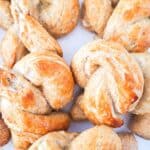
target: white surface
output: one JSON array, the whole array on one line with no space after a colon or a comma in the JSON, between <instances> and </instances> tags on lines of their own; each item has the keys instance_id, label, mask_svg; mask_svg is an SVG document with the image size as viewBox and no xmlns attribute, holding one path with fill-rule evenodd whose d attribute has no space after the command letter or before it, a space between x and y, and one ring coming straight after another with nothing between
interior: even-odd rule
<instances>
[{"instance_id":1,"label":"white surface","mask_svg":"<svg viewBox=\"0 0 150 150\"><path fill-rule=\"evenodd\" d=\"M88 42L92 41L96 36L92 33L91 33L83 28L80 23L79 23L75 30L73 32L66 36L58 40L63 50L64 54L64 59L68 62L66 63L70 64L72 58L75 52L82 46ZM78 123L72 122L70 127L69 130L70 131L82 131L86 129L91 127L92 125L88 122L82 122ZM138 142L138 146L139 150L149 150L150 148L150 141L144 139L137 136L136 137L136 138ZM124 117L125 119L125 125L122 127L114 130L117 130L117 132L123 131L129 131L127 128L127 124L130 117L128 115ZM13 147L11 142L9 142L6 146L2 148L4 150L13 150ZM0 28L0 40L1 40L4 34L4 30L3 32ZM78 95L76 94L79 93L79 89L76 89L74 95ZM71 103L70 105L67 107L70 107ZM1 150L1 148L0 149Z\"/></svg>"}]
</instances>

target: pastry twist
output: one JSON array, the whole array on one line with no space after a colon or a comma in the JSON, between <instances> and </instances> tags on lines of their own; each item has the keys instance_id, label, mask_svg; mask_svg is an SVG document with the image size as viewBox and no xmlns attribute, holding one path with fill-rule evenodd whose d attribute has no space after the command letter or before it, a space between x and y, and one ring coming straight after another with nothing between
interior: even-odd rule
<instances>
[{"instance_id":1,"label":"pastry twist","mask_svg":"<svg viewBox=\"0 0 150 150\"><path fill-rule=\"evenodd\" d=\"M77 24L78 19L79 15L79 4L78 0L31 0L13 0L10 2L5 0L1 0L0 3L0 26L2 26L4 28L8 28L14 21L12 17L12 13L14 17L14 12L17 17L18 14L19 16L18 12L15 12L13 10L19 8L19 13L24 12L22 13L27 13L39 20L40 23L46 28L49 33L56 37L59 37L69 33L70 32L74 29ZM12 12L11 13L10 6L12 3Z\"/></svg>"},{"instance_id":2,"label":"pastry twist","mask_svg":"<svg viewBox=\"0 0 150 150\"><path fill-rule=\"evenodd\" d=\"M85 89L83 97L80 103L82 109L83 109L85 116L95 124L106 124L115 127L121 126L123 123L122 119L117 115L124 114L134 109L142 95L144 82L142 72L136 61L134 60L122 46L115 43L103 41L104 40L97 40L91 43L90 43L83 47L77 52L73 58L72 63L72 69L74 73L75 78L78 84Z\"/></svg>"},{"instance_id":3,"label":"pastry twist","mask_svg":"<svg viewBox=\"0 0 150 150\"><path fill-rule=\"evenodd\" d=\"M14 25L17 29L17 33L22 42L21 45L23 45L27 48L30 53L25 56L20 60L18 62L14 61L8 68L13 67L13 71L5 69L0 69L0 94L2 98L1 105L2 115L6 123L11 130L13 142L16 149L27 149L29 146L31 144L41 136L51 131L59 130L68 128L70 122L70 118L66 113L58 112L51 112L52 108L57 110L65 106L71 100L73 92L74 83L71 71L67 65L61 57L62 53L61 48L57 42L43 27L38 21L36 17L36 13L34 13L34 16L28 14L28 10L22 11L16 16L18 8L22 9L18 6L16 10L14 7L14 13L12 13L15 20ZM4 39L3 47L5 47L7 42ZM15 53L19 49L13 48ZM26 0L27 4L32 1L27 1ZM15 45L19 44L19 40ZM20 1L19 5L20 3L26 1ZM12 36L14 38L16 34Z\"/></svg>"},{"instance_id":4,"label":"pastry twist","mask_svg":"<svg viewBox=\"0 0 150 150\"><path fill-rule=\"evenodd\" d=\"M132 52L142 52L146 50L150 47L150 18L149 20L150 14L150 0L145 0L144 2L141 0L120 0L118 4L114 10L108 22L104 32L104 39L118 42L122 44L126 49Z\"/></svg>"},{"instance_id":5,"label":"pastry twist","mask_svg":"<svg viewBox=\"0 0 150 150\"><path fill-rule=\"evenodd\" d=\"M68 67L64 62L61 57L52 52L44 51L42 52L29 54L20 60L15 66L13 72L5 70L0 70L0 94L3 99L1 103L2 113L4 119L6 123L11 130L13 140L16 148L20 148L25 149L38 138L43 135L51 131L63 129L67 129L69 125L70 120L68 115L64 113L59 112L55 113L51 113L51 106L56 109L62 108L65 105L71 100L73 89L73 80L72 75Z\"/></svg>"}]
</instances>

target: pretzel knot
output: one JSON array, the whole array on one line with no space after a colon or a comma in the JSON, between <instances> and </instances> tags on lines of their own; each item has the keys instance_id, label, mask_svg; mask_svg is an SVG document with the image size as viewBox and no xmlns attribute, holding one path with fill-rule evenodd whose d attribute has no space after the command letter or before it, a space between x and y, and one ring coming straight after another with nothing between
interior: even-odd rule
<instances>
[{"instance_id":1,"label":"pretzel knot","mask_svg":"<svg viewBox=\"0 0 150 150\"><path fill-rule=\"evenodd\" d=\"M123 122L119 115L127 113L128 111L132 111L138 102L142 95L144 82L142 72L135 60L133 59L123 47L117 44L110 42L106 42L102 40L97 40L88 44L80 49L75 55L72 61L72 68L77 82L81 87L85 89L83 97L80 104L87 118L95 124L105 124L116 127L121 126Z\"/></svg>"}]
</instances>

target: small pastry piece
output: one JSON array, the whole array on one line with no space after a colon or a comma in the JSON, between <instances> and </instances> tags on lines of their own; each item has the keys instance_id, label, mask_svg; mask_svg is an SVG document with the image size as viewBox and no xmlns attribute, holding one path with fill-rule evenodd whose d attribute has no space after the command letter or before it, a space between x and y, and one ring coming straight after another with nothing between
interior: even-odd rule
<instances>
[{"instance_id":1,"label":"small pastry piece","mask_svg":"<svg viewBox=\"0 0 150 150\"><path fill-rule=\"evenodd\" d=\"M91 31L93 31L97 33L98 35L102 36L103 34L104 29L110 16L112 12L112 8L111 1L109 0L84 0L82 13L83 12L82 16L83 14L83 20L82 22L85 27Z\"/></svg>"},{"instance_id":2,"label":"small pastry piece","mask_svg":"<svg viewBox=\"0 0 150 150\"><path fill-rule=\"evenodd\" d=\"M8 142L10 138L10 133L8 128L4 122L2 118L0 118L0 147L8 143Z\"/></svg>"},{"instance_id":3,"label":"small pastry piece","mask_svg":"<svg viewBox=\"0 0 150 150\"><path fill-rule=\"evenodd\" d=\"M76 133L69 133L62 131L58 131L60 132L53 132L46 135L42 137L33 144L29 149L30 150L36 150L42 148L40 149L51 150L61 150L66 149L71 142L78 134Z\"/></svg>"},{"instance_id":4,"label":"small pastry piece","mask_svg":"<svg viewBox=\"0 0 150 150\"><path fill-rule=\"evenodd\" d=\"M142 97L139 102L138 104L133 111L133 113L143 115L141 114L150 113L150 69L149 71L150 65L150 54L148 53L133 53L132 55L136 60L139 64L143 72L144 78L144 83L145 81L144 87L144 91Z\"/></svg>"},{"instance_id":5,"label":"small pastry piece","mask_svg":"<svg viewBox=\"0 0 150 150\"><path fill-rule=\"evenodd\" d=\"M142 52L146 50L150 47L150 18L149 20L150 14L150 0L145 0L144 2L140 0L120 0L117 5L108 21L104 34L104 39L113 41L121 43L128 51L133 52Z\"/></svg>"},{"instance_id":6,"label":"small pastry piece","mask_svg":"<svg viewBox=\"0 0 150 150\"><path fill-rule=\"evenodd\" d=\"M15 20L21 14L27 14L34 17L46 28L49 33L56 37L59 37L64 35L70 32L74 29L77 24L78 19L79 15L79 4L78 0L44 0L40 1L38 0L31 2L33 1L17 0L12 0L12 13Z\"/></svg>"},{"instance_id":7,"label":"small pastry piece","mask_svg":"<svg viewBox=\"0 0 150 150\"><path fill-rule=\"evenodd\" d=\"M100 125L102 126L96 126L90 129L84 131L72 141L68 149L71 150L93 150L97 149L104 150L110 149L113 150L121 150L122 148L121 141L118 135L110 128L106 126Z\"/></svg>"},{"instance_id":8,"label":"small pastry piece","mask_svg":"<svg viewBox=\"0 0 150 150\"><path fill-rule=\"evenodd\" d=\"M83 97L83 95L80 95L77 99L71 110L71 116L74 121L83 121L87 119L82 110L80 107L80 102Z\"/></svg>"},{"instance_id":9,"label":"small pastry piece","mask_svg":"<svg viewBox=\"0 0 150 150\"><path fill-rule=\"evenodd\" d=\"M42 51L44 52L39 52L31 53L22 58L21 60L17 62L14 68L15 71L21 74L26 78L33 84L36 86L40 86L44 95L46 98L51 107L55 109L59 109L63 107L68 103L70 102L73 94L74 84L74 82L72 74L69 67L68 66L61 57L54 53L49 51Z\"/></svg>"},{"instance_id":10,"label":"small pastry piece","mask_svg":"<svg viewBox=\"0 0 150 150\"><path fill-rule=\"evenodd\" d=\"M13 23L13 19L11 14L10 5L10 1L4 0L0 0L0 27L5 28L3 29L8 29L12 24Z\"/></svg>"},{"instance_id":11,"label":"small pastry piece","mask_svg":"<svg viewBox=\"0 0 150 150\"><path fill-rule=\"evenodd\" d=\"M77 52L73 58L72 63L72 69L76 80L79 85L85 89L83 97L80 103L81 109L83 110L86 117L95 124L106 124L115 127L122 126L123 122L119 115L120 114L124 114L134 109L142 95L144 83L143 76L142 72L138 64L124 48L120 45L116 43L111 42L107 42L99 39L90 43L83 47Z\"/></svg>"},{"instance_id":12,"label":"small pastry piece","mask_svg":"<svg viewBox=\"0 0 150 150\"><path fill-rule=\"evenodd\" d=\"M20 59L27 53L26 49L23 44L18 37L17 33L16 35L16 30L17 30L15 25L12 25L7 31L3 39L0 44L0 67L3 68L12 68L15 63Z\"/></svg>"},{"instance_id":13,"label":"small pastry piece","mask_svg":"<svg viewBox=\"0 0 150 150\"><path fill-rule=\"evenodd\" d=\"M138 147L137 142L133 134L129 133L120 133L118 134L121 140L122 146L122 150L138 150Z\"/></svg>"},{"instance_id":14,"label":"small pastry piece","mask_svg":"<svg viewBox=\"0 0 150 150\"><path fill-rule=\"evenodd\" d=\"M129 127L131 130L131 131L140 136L146 139L150 139L150 113L146 113L148 114L138 115L134 115L129 125Z\"/></svg>"},{"instance_id":15,"label":"small pastry piece","mask_svg":"<svg viewBox=\"0 0 150 150\"><path fill-rule=\"evenodd\" d=\"M49 50L47 51L52 51L62 56L62 51L60 46L56 40L50 35L36 19L28 15L23 15L19 21L19 36L24 45L25 45L30 52L42 51L45 50L43 51Z\"/></svg>"}]
</instances>

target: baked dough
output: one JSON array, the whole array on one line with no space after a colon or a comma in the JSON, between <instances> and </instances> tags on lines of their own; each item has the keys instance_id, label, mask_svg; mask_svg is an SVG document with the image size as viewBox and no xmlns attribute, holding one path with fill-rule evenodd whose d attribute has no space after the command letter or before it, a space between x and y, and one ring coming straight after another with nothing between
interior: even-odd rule
<instances>
[{"instance_id":1,"label":"baked dough","mask_svg":"<svg viewBox=\"0 0 150 150\"><path fill-rule=\"evenodd\" d=\"M129 127L133 133L134 133L146 139L149 139L150 141L150 113L146 113L148 114L138 115L134 115L130 123L129 122Z\"/></svg>"},{"instance_id":2,"label":"baked dough","mask_svg":"<svg viewBox=\"0 0 150 150\"><path fill-rule=\"evenodd\" d=\"M118 135L110 128L106 126L95 126L95 127L82 132L82 133L73 140L70 145L68 149L71 150L93 150L97 149L104 150L108 149L115 150L121 150L122 148L121 141Z\"/></svg>"},{"instance_id":3,"label":"baked dough","mask_svg":"<svg viewBox=\"0 0 150 150\"><path fill-rule=\"evenodd\" d=\"M55 109L59 109L65 106L71 100L73 92L74 87L74 83L73 79L72 74L68 66L61 57L52 52L46 51L42 51L44 52L37 52L31 53L22 58L19 62L16 63L13 69L14 70L20 74L21 74L33 84L36 86L40 86L43 92L43 93L51 107Z\"/></svg>"},{"instance_id":4,"label":"baked dough","mask_svg":"<svg viewBox=\"0 0 150 150\"><path fill-rule=\"evenodd\" d=\"M141 0L120 0L118 4L114 10L107 24L104 34L104 39L113 41L121 43L128 51L133 52L142 52L146 50L150 47L150 18L149 20L150 14L150 0L145 0L144 2Z\"/></svg>"},{"instance_id":5,"label":"baked dough","mask_svg":"<svg viewBox=\"0 0 150 150\"><path fill-rule=\"evenodd\" d=\"M111 14L113 9L111 3L111 1L109 0L84 0L83 6L82 9L83 15L82 13L83 17L83 18L82 22L84 26L85 27L91 31L93 31L100 35L101 37L103 34L103 32L109 18Z\"/></svg>"},{"instance_id":6,"label":"baked dough","mask_svg":"<svg viewBox=\"0 0 150 150\"><path fill-rule=\"evenodd\" d=\"M80 104L83 111L87 118L95 124L106 124L115 127L121 126L123 123L122 119L117 115L124 114L134 109L142 95L144 83L143 76L142 72L138 64L124 48L120 45L116 43L111 42L107 42L99 39L88 44L84 46L77 52L73 58L72 63L72 68L75 78L77 82L81 87L85 88L84 95Z\"/></svg>"},{"instance_id":7,"label":"baked dough","mask_svg":"<svg viewBox=\"0 0 150 150\"><path fill-rule=\"evenodd\" d=\"M0 147L1 147L6 144L7 144L10 138L10 133L8 128L1 117L0 115Z\"/></svg>"},{"instance_id":8,"label":"baked dough","mask_svg":"<svg viewBox=\"0 0 150 150\"><path fill-rule=\"evenodd\" d=\"M136 139L133 134L129 133L120 133L118 134L121 140L122 146L122 150L138 150L138 145Z\"/></svg>"},{"instance_id":9,"label":"baked dough","mask_svg":"<svg viewBox=\"0 0 150 150\"><path fill-rule=\"evenodd\" d=\"M15 63L19 60L27 53L26 49L23 44L18 37L17 33L16 33L17 31L15 30L17 30L15 25L11 25L13 26L10 26L5 35L4 36L4 37L0 44L0 67L3 68L12 68Z\"/></svg>"},{"instance_id":10,"label":"baked dough","mask_svg":"<svg viewBox=\"0 0 150 150\"><path fill-rule=\"evenodd\" d=\"M69 127L70 120L69 116L65 113L59 112L52 112L51 114L51 109L40 89L34 86L27 80L20 75L14 72L12 72L5 70L0 70L0 85L1 83L0 89L1 91L0 96L3 98L1 102L1 107L2 115L6 123L11 130L13 136L13 140L15 148L22 149L27 149L27 147L40 137L45 134L51 131L66 129Z\"/></svg>"},{"instance_id":11,"label":"baked dough","mask_svg":"<svg viewBox=\"0 0 150 150\"><path fill-rule=\"evenodd\" d=\"M20 15L22 16L18 21L18 25L19 29L18 33L21 40L27 49L31 52L41 51L45 50L43 51L49 50L47 51L52 51L62 56L62 51L60 46L56 40L51 36L35 18L29 15Z\"/></svg>"},{"instance_id":12,"label":"baked dough","mask_svg":"<svg viewBox=\"0 0 150 150\"><path fill-rule=\"evenodd\" d=\"M39 20L40 23L46 28L49 33L56 37L59 37L66 34L70 32L74 29L77 24L79 15L79 4L78 0L36 0L32 1L20 0L12 0L12 13L14 18L18 17L21 13L26 14L28 14L34 17Z\"/></svg>"},{"instance_id":13,"label":"baked dough","mask_svg":"<svg viewBox=\"0 0 150 150\"><path fill-rule=\"evenodd\" d=\"M150 54L148 53L135 53L131 55L136 59L136 60L139 64L142 70L144 76L144 80L145 84L144 85L144 91L142 97L139 102L137 106L135 108L133 112L133 113L143 115L141 114L150 113L150 69L149 71L150 65Z\"/></svg>"},{"instance_id":14,"label":"baked dough","mask_svg":"<svg viewBox=\"0 0 150 150\"><path fill-rule=\"evenodd\" d=\"M0 27L5 28L3 29L8 29L11 25L13 23L13 19L11 13L10 6L10 2L6 0L0 0Z\"/></svg>"},{"instance_id":15,"label":"baked dough","mask_svg":"<svg viewBox=\"0 0 150 150\"><path fill-rule=\"evenodd\" d=\"M29 149L30 150L44 149L47 150L64 150L62 149L71 150L77 150L75 149L82 150L96 150L94 149L103 150L109 149L114 150L122 150L121 140L120 139L118 135L110 128L106 126L95 126L94 128L88 129L84 131L78 135L77 133L68 133L63 131L57 132L53 132L46 135L42 137L33 144Z\"/></svg>"},{"instance_id":16,"label":"baked dough","mask_svg":"<svg viewBox=\"0 0 150 150\"><path fill-rule=\"evenodd\" d=\"M36 150L42 148L40 149L51 150L61 150L66 149L71 142L78 134L76 133L69 133L62 131L58 131L60 132L53 132L46 135L42 137L33 144L29 149L30 150Z\"/></svg>"}]
</instances>

